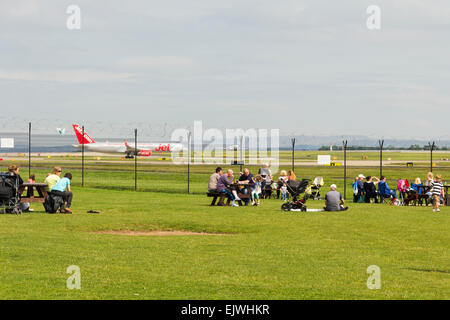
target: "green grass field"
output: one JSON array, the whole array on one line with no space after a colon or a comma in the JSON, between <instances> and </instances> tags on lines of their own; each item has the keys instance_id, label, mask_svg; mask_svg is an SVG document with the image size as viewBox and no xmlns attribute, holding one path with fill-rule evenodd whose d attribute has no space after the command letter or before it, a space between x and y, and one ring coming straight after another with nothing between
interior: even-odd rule
<instances>
[{"instance_id":1,"label":"green grass field","mask_svg":"<svg viewBox=\"0 0 450 320\"><path fill-rule=\"evenodd\" d=\"M208 207L210 200L204 194L212 166L193 166L191 174L191 195L186 195L187 179L185 166L156 165L140 168L138 184L140 192L133 192L134 182L130 164L118 168L103 164L89 163L85 178L86 187L82 188L79 167L66 166L74 175L74 215L45 214L41 205L32 205L36 212L19 215L0 215L0 232L2 243L0 254L0 297L4 299L450 299L450 208L443 207L439 214L433 213L430 207L395 207L382 204L349 204L349 211L341 213L310 212L306 213L282 213L280 200L263 200L260 207ZM324 176L326 184L337 183L341 191L343 186L342 168L318 167L299 167L295 170L299 177ZM98 233L99 231L124 231L177 230L214 233L218 235L138 236ZM425 177L427 170L422 168L385 168L385 174L393 181L399 177ZM366 283L368 276L366 270L371 264L381 267L381 290L368 290ZM67 269L72 264L81 268L81 290L66 289ZM347 194L350 198L352 177L360 173L377 175L378 168L348 168ZM40 182L54 163L49 161L33 168ZM309 208L322 208L322 201L307 202ZM435 170L449 178L450 170L444 167ZM100 214L86 213L96 209Z\"/></svg>"}]
</instances>

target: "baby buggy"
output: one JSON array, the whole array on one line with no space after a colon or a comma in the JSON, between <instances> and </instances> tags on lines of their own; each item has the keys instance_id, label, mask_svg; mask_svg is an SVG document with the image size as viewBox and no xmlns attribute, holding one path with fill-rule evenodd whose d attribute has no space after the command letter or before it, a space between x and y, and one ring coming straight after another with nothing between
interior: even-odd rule
<instances>
[{"instance_id":1,"label":"baby buggy","mask_svg":"<svg viewBox=\"0 0 450 320\"><path fill-rule=\"evenodd\" d=\"M306 179L301 180L303 181L290 181L290 179L286 185L292 200L283 204L280 208L284 211L306 211L307 209L305 204L308 197L308 194L305 192L310 180ZM298 199L302 193L305 193L301 199Z\"/></svg>"},{"instance_id":2,"label":"baby buggy","mask_svg":"<svg viewBox=\"0 0 450 320\"><path fill-rule=\"evenodd\" d=\"M19 179L15 175L11 175L6 173L0 173L0 213L6 213L21 214L22 212L20 205L19 183Z\"/></svg>"},{"instance_id":3,"label":"baby buggy","mask_svg":"<svg viewBox=\"0 0 450 320\"><path fill-rule=\"evenodd\" d=\"M309 197L312 199L316 200L320 200L322 199L321 197L320 190L324 183L323 177L316 177L313 182L311 186L310 185L310 190L308 190L310 194Z\"/></svg>"}]
</instances>

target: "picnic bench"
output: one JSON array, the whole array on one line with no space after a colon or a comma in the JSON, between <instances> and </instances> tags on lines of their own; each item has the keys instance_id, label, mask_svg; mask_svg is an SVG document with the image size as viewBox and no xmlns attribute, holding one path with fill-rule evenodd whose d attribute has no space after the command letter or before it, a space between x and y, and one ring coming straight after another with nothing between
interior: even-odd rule
<instances>
[{"instance_id":1,"label":"picnic bench","mask_svg":"<svg viewBox=\"0 0 450 320\"><path fill-rule=\"evenodd\" d=\"M239 205L242 206L242 200L247 199L251 200L250 199L251 197L251 193L250 184L234 183L230 185L231 190L233 190L237 191L238 196L241 200L238 200ZM207 197L213 197L212 201L210 205L213 206L215 205L218 198L219 198L219 203L218 201L217 205L222 206L224 205L229 206L231 201L226 193L221 192L217 191L208 191L207 193ZM243 193L242 191L243 189L247 189L247 193ZM226 204L224 203L225 197L227 200Z\"/></svg>"},{"instance_id":2,"label":"picnic bench","mask_svg":"<svg viewBox=\"0 0 450 320\"><path fill-rule=\"evenodd\" d=\"M47 184L43 183L25 183L19 186L19 194L21 194L21 202L24 203L44 203L45 199L48 195L47 190ZM26 188L26 195L22 195L25 190Z\"/></svg>"}]
</instances>

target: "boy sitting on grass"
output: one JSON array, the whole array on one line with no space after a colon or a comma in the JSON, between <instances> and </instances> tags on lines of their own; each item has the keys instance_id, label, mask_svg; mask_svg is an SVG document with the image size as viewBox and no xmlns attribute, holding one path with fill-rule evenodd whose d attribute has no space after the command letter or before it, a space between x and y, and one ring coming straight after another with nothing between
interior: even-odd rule
<instances>
[{"instance_id":1,"label":"boy sitting on grass","mask_svg":"<svg viewBox=\"0 0 450 320\"><path fill-rule=\"evenodd\" d=\"M65 205L64 203L61 207L60 213L72 213L71 209L70 209L72 201L73 195L71 191L70 183L72 178L72 174L70 173L66 173L63 178L58 181L53 187L51 190L51 193L64 199Z\"/></svg>"}]
</instances>

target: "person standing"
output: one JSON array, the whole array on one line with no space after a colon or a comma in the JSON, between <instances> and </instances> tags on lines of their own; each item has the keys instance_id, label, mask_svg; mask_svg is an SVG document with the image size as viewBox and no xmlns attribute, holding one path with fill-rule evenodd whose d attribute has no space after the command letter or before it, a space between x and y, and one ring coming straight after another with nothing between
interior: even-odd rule
<instances>
[{"instance_id":1,"label":"person standing","mask_svg":"<svg viewBox=\"0 0 450 320\"><path fill-rule=\"evenodd\" d=\"M355 182L356 184L355 188L356 193L354 192L353 202L354 201L356 203L360 202L361 197L364 195L364 186L363 179L365 179L365 176L361 174L360 173Z\"/></svg>"},{"instance_id":2,"label":"person standing","mask_svg":"<svg viewBox=\"0 0 450 320\"><path fill-rule=\"evenodd\" d=\"M436 179L432 184L432 188L433 206L433 212L440 212L440 210L439 208L441 195L443 195L443 190L444 190L443 186L442 179L441 175L436 175Z\"/></svg>"}]
</instances>

